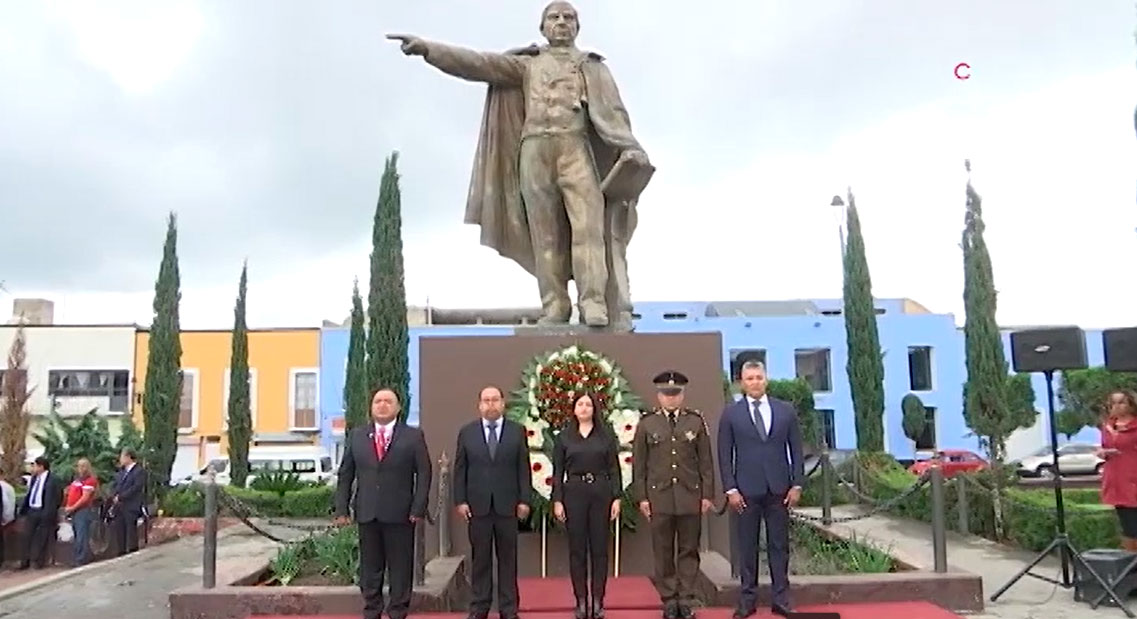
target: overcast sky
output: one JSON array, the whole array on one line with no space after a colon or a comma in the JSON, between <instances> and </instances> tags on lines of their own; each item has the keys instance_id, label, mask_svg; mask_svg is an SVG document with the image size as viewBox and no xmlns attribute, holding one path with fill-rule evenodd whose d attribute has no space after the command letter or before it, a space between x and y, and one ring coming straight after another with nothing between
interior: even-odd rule
<instances>
[{"instance_id":1,"label":"overcast sky","mask_svg":"<svg viewBox=\"0 0 1137 619\"><path fill-rule=\"evenodd\" d=\"M607 56L638 135L659 170L640 202L641 222L630 250L632 292L638 301L777 299L840 296L839 236L829 201L851 185L859 203L876 296L910 296L936 311L962 314L960 237L964 204L964 158L972 159L974 183L983 198L1003 324L1077 323L1087 327L1137 324L1137 289L1130 274L1137 259L1137 137L1134 126L1137 12L1131 0L956 0L948 3L901 0L722 0L712 3L580 0L581 46ZM249 258L251 326L309 326L347 315L353 277L367 281L370 228L384 156L400 151L408 303L451 307L536 306L536 284L521 268L478 245L478 229L461 223L485 87L444 76L381 37L394 30L495 51L536 41L541 0L495 0L491 3L262 0L195 2L0 2L0 282L0 308L17 295L54 298L60 323L147 322L168 211L179 214L183 326L228 328L242 259ZM970 63L971 80L955 80L953 66Z\"/></svg>"}]
</instances>

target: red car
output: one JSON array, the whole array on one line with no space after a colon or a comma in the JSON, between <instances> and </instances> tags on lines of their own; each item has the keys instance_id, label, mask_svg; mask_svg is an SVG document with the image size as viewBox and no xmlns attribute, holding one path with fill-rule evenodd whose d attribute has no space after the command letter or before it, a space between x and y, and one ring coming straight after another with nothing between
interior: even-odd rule
<instances>
[{"instance_id":1,"label":"red car","mask_svg":"<svg viewBox=\"0 0 1137 619\"><path fill-rule=\"evenodd\" d=\"M915 475L922 475L933 466L939 466L942 470L945 478L949 478L959 473L970 473L980 471L988 468L988 462L980 456L971 451L956 449L946 449L936 453L932 459L917 462L910 466L908 470Z\"/></svg>"}]
</instances>

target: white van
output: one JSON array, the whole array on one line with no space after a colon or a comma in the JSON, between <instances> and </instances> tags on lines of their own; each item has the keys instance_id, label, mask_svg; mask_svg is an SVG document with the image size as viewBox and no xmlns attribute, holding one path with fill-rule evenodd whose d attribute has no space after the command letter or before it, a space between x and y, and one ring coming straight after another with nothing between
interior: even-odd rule
<instances>
[{"instance_id":1,"label":"white van","mask_svg":"<svg viewBox=\"0 0 1137 619\"><path fill-rule=\"evenodd\" d=\"M265 471L285 471L297 474L302 481L323 483L331 485L336 484L336 472L331 455L325 448L313 446L265 446L251 448L248 455L250 471L248 483L259 473ZM223 457L211 461L198 472L198 481L203 481L208 468L212 466L219 484L230 484L229 458Z\"/></svg>"}]
</instances>

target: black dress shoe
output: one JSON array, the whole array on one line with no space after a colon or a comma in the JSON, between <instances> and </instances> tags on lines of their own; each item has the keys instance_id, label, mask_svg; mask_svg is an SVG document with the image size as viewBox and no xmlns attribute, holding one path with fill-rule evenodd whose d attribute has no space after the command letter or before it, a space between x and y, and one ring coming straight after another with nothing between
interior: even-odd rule
<instances>
[{"instance_id":1,"label":"black dress shoe","mask_svg":"<svg viewBox=\"0 0 1137 619\"><path fill-rule=\"evenodd\" d=\"M591 619L604 619L605 613L603 606L603 602L600 600L593 600L592 607Z\"/></svg>"},{"instance_id":2,"label":"black dress shoe","mask_svg":"<svg viewBox=\"0 0 1137 619\"><path fill-rule=\"evenodd\" d=\"M499 619L519 619L519 615L516 613L503 614L499 613Z\"/></svg>"},{"instance_id":3,"label":"black dress shoe","mask_svg":"<svg viewBox=\"0 0 1137 619\"><path fill-rule=\"evenodd\" d=\"M587 619L589 618L587 599L580 598L582 599L577 599L576 605L574 609L574 619Z\"/></svg>"},{"instance_id":4,"label":"black dress shoe","mask_svg":"<svg viewBox=\"0 0 1137 619\"><path fill-rule=\"evenodd\" d=\"M756 608L752 606L738 606L734 611L733 615L734 619L745 619L755 614L756 612Z\"/></svg>"},{"instance_id":5,"label":"black dress shoe","mask_svg":"<svg viewBox=\"0 0 1137 619\"><path fill-rule=\"evenodd\" d=\"M678 619L694 619L695 615L693 609L689 605L680 603L678 607Z\"/></svg>"},{"instance_id":6,"label":"black dress shoe","mask_svg":"<svg viewBox=\"0 0 1137 619\"><path fill-rule=\"evenodd\" d=\"M479 611L472 611L467 615L467 619L488 619L488 613Z\"/></svg>"},{"instance_id":7,"label":"black dress shoe","mask_svg":"<svg viewBox=\"0 0 1137 619\"><path fill-rule=\"evenodd\" d=\"M795 611L791 606L774 603L771 607L772 613L783 617L790 617Z\"/></svg>"},{"instance_id":8,"label":"black dress shoe","mask_svg":"<svg viewBox=\"0 0 1137 619\"><path fill-rule=\"evenodd\" d=\"M679 613L678 605L673 601L669 601L665 603L662 615L663 619L678 619Z\"/></svg>"}]
</instances>

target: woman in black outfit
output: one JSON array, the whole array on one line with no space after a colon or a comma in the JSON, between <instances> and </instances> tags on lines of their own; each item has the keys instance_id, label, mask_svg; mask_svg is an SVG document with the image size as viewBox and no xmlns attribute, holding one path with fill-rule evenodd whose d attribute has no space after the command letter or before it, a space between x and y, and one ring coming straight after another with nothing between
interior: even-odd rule
<instances>
[{"instance_id":1,"label":"woman in black outfit","mask_svg":"<svg viewBox=\"0 0 1137 619\"><path fill-rule=\"evenodd\" d=\"M618 442L595 398L588 393L578 394L574 402L574 419L558 435L554 445L552 497L554 501L554 516L566 525L569 548L570 575L576 600L575 619L604 619L603 603L608 572L608 548L610 525L619 516L622 486L618 460ZM591 607L589 603L589 579L591 583ZM591 580L587 575L591 565Z\"/></svg>"}]
</instances>

